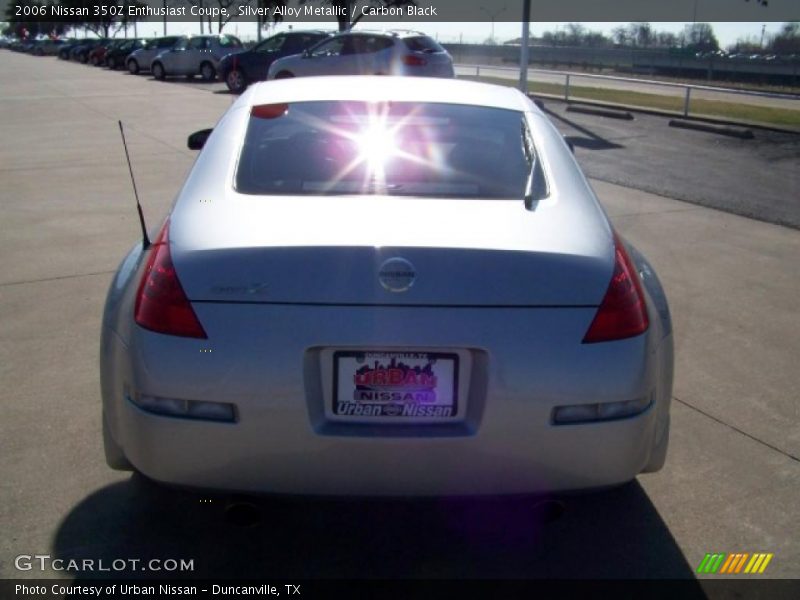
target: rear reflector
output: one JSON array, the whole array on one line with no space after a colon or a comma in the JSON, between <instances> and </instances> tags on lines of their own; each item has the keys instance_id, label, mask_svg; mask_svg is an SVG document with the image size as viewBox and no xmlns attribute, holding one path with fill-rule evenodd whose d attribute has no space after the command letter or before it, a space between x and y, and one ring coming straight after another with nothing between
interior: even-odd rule
<instances>
[{"instance_id":1,"label":"rear reflector","mask_svg":"<svg viewBox=\"0 0 800 600\"><path fill-rule=\"evenodd\" d=\"M617 420L637 415L645 411L653 403L650 395L636 400L594 404L562 406L556 407L553 412L553 423L557 425L585 423L589 422Z\"/></svg>"},{"instance_id":2,"label":"rear reflector","mask_svg":"<svg viewBox=\"0 0 800 600\"><path fill-rule=\"evenodd\" d=\"M639 275L633 265L621 241L615 232L614 236L615 256L615 265L611 281L597 313L584 338L582 343L593 343L617 340L633 337L644 333L649 326L649 322Z\"/></svg>"},{"instance_id":3,"label":"rear reflector","mask_svg":"<svg viewBox=\"0 0 800 600\"><path fill-rule=\"evenodd\" d=\"M143 410L156 414L191 419L226 422L233 422L237 420L234 404L216 402L187 400L157 397L141 394L133 396L126 396L130 401Z\"/></svg>"},{"instance_id":4,"label":"rear reflector","mask_svg":"<svg viewBox=\"0 0 800 600\"><path fill-rule=\"evenodd\" d=\"M157 239L150 248L150 253L137 294L135 308L135 320L137 324L149 330L168 335L206 339L207 336L183 290L172 262L169 248L168 235L169 221L163 227Z\"/></svg>"},{"instance_id":5,"label":"rear reflector","mask_svg":"<svg viewBox=\"0 0 800 600\"><path fill-rule=\"evenodd\" d=\"M402 60L403 63L408 66L424 66L427 64L427 60L422 57L414 55L405 55Z\"/></svg>"}]
</instances>

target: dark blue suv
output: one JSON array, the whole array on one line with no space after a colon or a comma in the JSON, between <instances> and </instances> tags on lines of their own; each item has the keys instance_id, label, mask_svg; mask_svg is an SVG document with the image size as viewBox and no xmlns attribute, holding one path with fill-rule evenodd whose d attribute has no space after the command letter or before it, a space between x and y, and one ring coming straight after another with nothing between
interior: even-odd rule
<instances>
[{"instance_id":1,"label":"dark blue suv","mask_svg":"<svg viewBox=\"0 0 800 600\"><path fill-rule=\"evenodd\" d=\"M283 57L301 53L318 42L332 35L332 33L320 30L308 30L306 31L289 31L277 34L264 40L249 50L228 54L220 62L218 69L220 79L224 81L231 92L240 93L244 91L250 83L266 80L269 67L273 61Z\"/></svg>"}]
</instances>

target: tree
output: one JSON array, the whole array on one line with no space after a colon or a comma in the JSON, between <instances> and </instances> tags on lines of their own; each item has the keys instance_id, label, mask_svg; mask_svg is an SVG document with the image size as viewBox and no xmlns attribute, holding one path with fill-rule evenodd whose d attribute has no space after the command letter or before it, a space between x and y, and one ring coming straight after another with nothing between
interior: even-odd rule
<instances>
[{"instance_id":1,"label":"tree","mask_svg":"<svg viewBox=\"0 0 800 600\"><path fill-rule=\"evenodd\" d=\"M796 22L790 22L783 25L781 31L770 39L769 48L772 53L779 54L800 54L800 23Z\"/></svg>"},{"instance_id":2,"label":"tree","mask_svg":"<svg viewBox=\"0 0 800 600\"><path fill-rule=\"evenodd\" d=\"M13 5L9 4L6 9L5 20L8 24L2 33L20 38L34 38L45 35L52 36L62 35L71 28L67 23L52 20L52 2L39 2L32 0L27 5L33 7L43 7L43 16L17 16Z\"/></svg>"},{"instance_id":3,"label":"tree","mask_svg":"<svg viewBox=\"0 0 800 600\"><path fill-rule=\"evenodd\" d=\"M718 41L714 34L713 29L709 23L694 23L686 25L684 32L686 43L686 48L694 52L713 52L719 50L719 46Z\"/></svg>"},{"instance_id":4,"label":"tree","mask_svg":"<svg viewBox=\"0 0 800 600\"><path fill-rule=\"evenodd\" d=\"M288 1L284 0L256 0L256 6L261 9L265 9L269 10L269 14L274 14L274 9L278 7L285 7ZM256 18L257 20L257 30L258 40L260 41L262 37L262 29L269 28L269 17L258 14ZM272 22L275 23L282 21L282 17L280 15L276 16L273 16Z\"/></svg>"},{"instance_id":5,"label":"tree","mask_svg":"<svg viewBox=\"0 0 800 600\"><path fill-rule=\"evenodd\" d=\"M628 26L628 37L633 46L648 47L653 44L655 35L653 30L649 23L630 23Z\"/></svg>"},{"instance_id":6,"label":"tree","mask_svg":"<svg viewBox=\"0 0 800 600\"><path fill-rule=\"evenodd\" d=\"M85 27L100 37L109 38L128 24L139 19L135 17L128 17L128 7L140 7L144 5L137 0L59 0L58 4L64 7L80 9L87 12L91 17L75 16L58 17L71 28ZM94 16L96 7L106 8L104 15L101 9L98 15Z\"/></svg>"},{"instance_id":7,"label":"tree","mask_svg":"<svg viewBox=\"0 0 800 600\"><path fill-rule=\"evenodd\" d=\"M363 1L357 0L322 0L324 4L336 9L338 28L340 32L348 31L360 21L365 16L360 9L361 6L366 6L390 8L399 8L415 4L415 0L367 0ZM302 5L315 0L299 0L299 4Z\"/></svg>"},{"instance_id":8,"label":"tree","mask_svg":"<svg viewBox=\"0 0 800 600\"><path fill-rule=\"evenodd\" d=\"M680 42L678 36L670 32L657 32L655 35L655 46L662 48L675 48L680 46Z\"/></svg>"},{"instance_id":9,"label":"tree","mask_svg":"<svg viewBox=\"0 0 800 600\"><path fill-rule=\"evenodd\" d=\"M566 45L573 46L581 46L586 32L586 28L582 25L578 23L569 23L566 25L565 38Z\"/></svg>"},{"instance_id":10,"label":"tree","mask_svg":"<svg viewBox=\"0 0 800 600\"><path fill-rule=\"evenodd\" d=\"M612 32L612 38L617 45L623 46L627 46L630 40L630 36L628 27L622 26L617 26Z\"/></svg>"},{"instance_id":11,"label":"tree","mask_svg":"<svg viewBox=\"0 0 800 600\"><path fill-rule=\"evenodd\" d=\"M251 0L184 0L192 6L200 8L212 7L217 10L217 33L221 33L225 25L232 19L238 15L239 6L243 6L251 3ZM210 35L213 31L212 25L213 19L210 13L205 14L205 19L208 25L208 32ZM200 15L199 18L202 31L204 15Z\"/></svg>"}]
</instances>

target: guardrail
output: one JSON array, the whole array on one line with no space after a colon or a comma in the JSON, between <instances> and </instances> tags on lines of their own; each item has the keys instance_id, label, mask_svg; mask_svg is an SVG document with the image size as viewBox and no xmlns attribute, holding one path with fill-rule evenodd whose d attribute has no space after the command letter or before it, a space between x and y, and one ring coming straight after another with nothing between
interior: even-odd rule
<instances>
[{"instance_id":1,"label":"guardrail","mask_svg":"<svg viewBox=\"0 0 800 600\"><path fill-rule=\"evenodd\" d=\"M531 80L530 74L544 74L550 76L564 76L564 100L569 103L570 99L571 84L575 78L585 79L604 80L628 83L644 86L655 86L664 88L683 89L683 116L689 117L692 91L702 91L714 93L776 99L789 101L789 108L800 111L800 95L730 88L669 82L635 78L541 69L532 69L528 68L529 80ZM491 76L491 72L507 72L517 79L519 72L518 68L499 66L471 64L455 64L456 69L469 70L474 69L476 78L481 76L481 68L484 72L484 76ZM800 124L800 112L798 118Z\"/></svg>"}]
</instances>

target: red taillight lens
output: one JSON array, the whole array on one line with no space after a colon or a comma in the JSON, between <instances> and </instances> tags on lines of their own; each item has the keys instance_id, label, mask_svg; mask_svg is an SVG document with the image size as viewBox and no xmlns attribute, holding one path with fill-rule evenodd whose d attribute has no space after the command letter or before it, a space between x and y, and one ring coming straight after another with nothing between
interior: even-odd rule
<instances>
[{"instance_id":1,"label":"red taillight lens","mask_svg":"<svg viewBox=\"0 0 800 600\"><path fill-rule=\"evenodd\" d=\"M615 254L615 266L611 281L597 313L584 338L582 343L592 343L624 339L640 335L647 330L649 323L640 279L623 245L615 232L614 236Z\"/></svg>"},{"instance_id":2,"label":"red taillight lens","mask_svg":"<svg viewBox=\"0 0 800 600\"><path fill-rule=\"evenodd\" d=\"M206 339L207 336L194 311L179 281L171 259L168 238L168 230L169 222L166 222L157 239L150 248L150 253L137 294L135 308L135 322L145 328L156 332L170 335Z\"/></svg>"},{"instance_id":3,"label":"red taillight lens","mask_svg":"<svg viewBox=\"0 0 800 600\"><path fill-rule=\"evenodd\" d=\"M427 64L426 59L422 57L414 55L404 55L402 60L405 65L410 66L423 66Z\"/></svg>"},{"instance_id":4,"label":"red taillight lens","mask_svg":"<svg viewBox=\"0 0 800 600\"><path fill-rule=\"evenodd\" d=\"M266 119L272 119L280 117L286 114L288 110L288 104L284 103L279 103L277 104L269 104L253 106L251 109L251 116L255 118Z\"/></svg>"}]
</instances>

